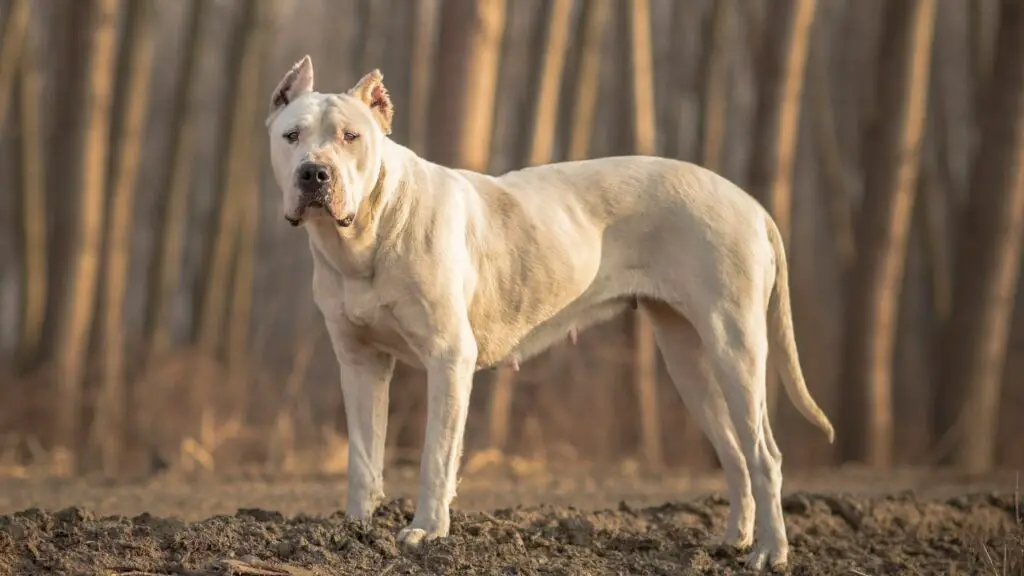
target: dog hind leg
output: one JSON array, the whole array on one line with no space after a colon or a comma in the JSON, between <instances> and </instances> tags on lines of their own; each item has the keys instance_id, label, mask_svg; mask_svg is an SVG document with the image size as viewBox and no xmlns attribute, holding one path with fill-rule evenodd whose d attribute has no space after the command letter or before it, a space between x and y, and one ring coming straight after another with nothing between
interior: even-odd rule
<instances>
[{"instance_id":1,"label":"dog hind leg","mask_svg":"<svg viewBox=\"0 0 1024 576\"><path fill-rule=\"evenodd\" d=\"M724 535L714 540L719 543L742 549L752 546L755 508L750 479L743 454L740 449L724 398L719 387L714 385L708 356L694 327L686 318L665 303L648 301L644 303L645 310L650 313L656 340L672 380L689 411L711 443L722 466L730 502L730 508Z\"/></svg>"},{"instance_id":2,"label":"dog hind leg","mask_svg":"<svg viewBox=\"0 0 1024 576\"><path fill-rule=\"evenodd\" d=\"M747 297L716 305L697 329L710 354L712 373L722 392L746 462L755 504L755 545L747 561L748 567L759 570L770 564L774 569L784 566L788 559L788 545L781 505L781 458L776 458L773 437L769 442L770 429L765 421L765 383L768 348L767 326L762 306L756 306L756 297Z\"/></svg>"}]
</instances>

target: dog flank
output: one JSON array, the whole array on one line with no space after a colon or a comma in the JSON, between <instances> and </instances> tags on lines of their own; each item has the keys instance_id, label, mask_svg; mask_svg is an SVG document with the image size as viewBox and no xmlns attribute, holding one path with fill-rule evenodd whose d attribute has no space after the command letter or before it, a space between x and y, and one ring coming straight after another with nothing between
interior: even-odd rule
<instances>
[{"instance_id":1,"label":"dog flank","mask_svg":"<svg viewBox=\"0 0 1024 576\"><path fill-rule=\"evenodd\" d=\"M345 94L314 93L312 63L307 56L288 72L273 93L267 122L273 171L282 194L284 216L307 230L314 266L312 286L339 363L349 429L350 479L346 511L357 518L369 518L384 495L382 475L388 382L396 360L427 371L428 394L426 434L415 517L397 537L406 546L448 535L473 373L486 367L518 365L556 344L575 343L578 332L635 307L649 316L672 380L722 460L731 505L723 542L742 548L754 546L748 562L753 567L786 565L789 550L781 508L781 459L763 409L767 356L777 357L787 393L800 410L832 440L832 426L807 392L793 338L785 255L774 224L760 204L728 180L693 164L656 157L611 157L526 168L497 177L435 165L388 138L395 111L379 71L370 72ZM322 178L315 183L298 177L303 166L314 166Z\"/></svg>"}]
</instances>

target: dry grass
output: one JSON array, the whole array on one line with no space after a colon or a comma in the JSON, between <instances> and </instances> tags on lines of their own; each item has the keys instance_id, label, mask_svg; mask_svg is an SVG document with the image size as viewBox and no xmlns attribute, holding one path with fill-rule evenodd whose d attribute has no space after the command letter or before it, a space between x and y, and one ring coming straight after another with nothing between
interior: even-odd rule
<instances>
[{"instance_id":1,"label":"dry grass","mask_svg":"<svg viewBox=\"0 0 1024 576\"><path fill-rule=\"evenodd\" d=\"M66 477L72 475L72 456L66 449L59 448L48 450L44 448L36 436L17 433L9 433L2 436L0 443L0 478L62 477Z\"/></svg>"},{"instance_id":2,"label":"dry grass","mask_svg":"<svg viewBox=\"0 0 1024 576\"><path fill-rule=\"evenodd\" d=\"M988 576L1024 576L1024 520L1021 509L1020 478L1017 474L1013 495L1014 503L1015 523L1010 532L1004 537L1000 546L991 546L987 543L979 540L976 547L977 557L975 564L980 564L982 572Z\"/></svg>"},{"instance_id":3,"label":"dry grass","mask_svg":"<svg viewBox=\"0 0 1024 576\"><path fill-rule=\"evenodd\" d=\"M320 361L332 362L323 330L305 330L294 344L285 369L275 373L258 355L248 361L247 379L241 386L227 385L235 380L222 363L191 349L179 348L155 359L136 354L137 363L130 368L131 411L121 474L133 478L162 473L185 474L216 474L253 471L292 475L328 475L346 472L348 447L344 431L342 403L332 364L328 379L314 370ZM523 367L517 383L512 423L517 439L503 452L490 449L486 443L486 420L481 418L490 388L486 373L480 377L469 420L464 474L497 473L521 477L560 467L615 466L619 474L632 475L646 471L635 458L639 445L635 400L627 382L630 357L613 327L580 335L580 348L564 346ZM76 452L54 448L49 440L53 377L48 368L18 379L0 369L0 454L0 477L64 476L92 472L74 464L90 461L88 448L76 447ZM416 378L397 379L392 385L392 415L389 422L387 454L388 463L412 464L419 460L426 410L425 383ZM677 434L687 413L671 385L663 377L661 394L666 452L685 456L693 447ZM93 412L93 380L87 384L82 418L87 425ZM787 440L794 455L822 439L814 436L797 450L792 438ZM598 346L603 363L594 361L582 348ZM698 475L712 470L689 461L686 470ZM1002 551L987 551L996 565L1002 559ZM673 455L668 468L682 464ZM318 347L325 357L313 360Z\"/></svg>"}]
</instances>

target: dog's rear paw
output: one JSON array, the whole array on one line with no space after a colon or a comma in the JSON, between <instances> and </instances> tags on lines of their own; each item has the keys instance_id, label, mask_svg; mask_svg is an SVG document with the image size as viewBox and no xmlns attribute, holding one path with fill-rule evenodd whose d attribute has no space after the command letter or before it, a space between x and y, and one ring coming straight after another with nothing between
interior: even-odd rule
<instances>
[{"instance_id":1,"label":"dog's rear paw","mask_svg":"<svg viewBox=\"0 0 1024 576\"><path fill-rule=\"evenodd\" d=\"M780 571L785 569L788 563L788 550L784 547L776 549L764 544L758 543L745 558L746 567L751 570L761 571L768 567L773 571Z\"/></svg>"}]
</instances>

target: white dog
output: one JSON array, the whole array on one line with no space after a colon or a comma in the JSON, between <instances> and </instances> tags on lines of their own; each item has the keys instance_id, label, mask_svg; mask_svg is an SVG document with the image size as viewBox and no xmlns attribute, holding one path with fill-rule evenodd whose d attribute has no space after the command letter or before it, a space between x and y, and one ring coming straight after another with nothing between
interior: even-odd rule
<instances>
[{"instance_id":1,"label":"white dog","mask_svg":"<svg viewBox=\"0 0 1024 576\"><path fill-rule=\"evenodd\" d=\"M724 543L744 549L755 545L747 563L756 568L785 565L789 549L781 510L781 459L765 414L766 363L770 353L789 396L803 415L833 438L832 425L807 392L793 336L785 254L775 223L755 200L724 178L693 164L655 157L613 157L528 168L496 177L432 164L389 138L394 109L379 71L371 72L345 94L313 92L313 67L308 55L288 72L273 92L267 124L274 175L283 193L284 217L294 225L307 228L314 265L313 291L339 361L349 437L348 515L368 519L384 497L382 475L390 377L396 360L427 370L428 412L415 518L397 537L406 546L448 535L473 374L481 368L515 364L635 305L649 315L671 377L686 404L712 442L723 467L731 503Z\"/></svg>"}]
</instances>

